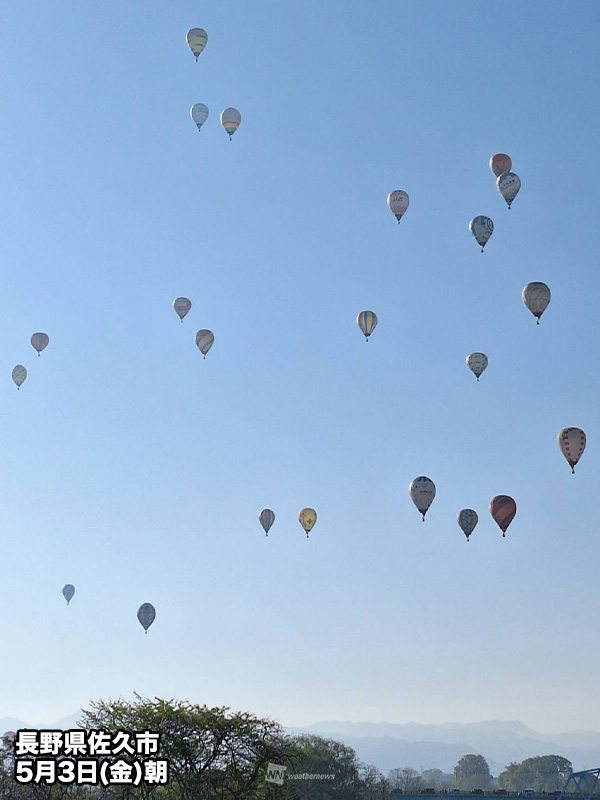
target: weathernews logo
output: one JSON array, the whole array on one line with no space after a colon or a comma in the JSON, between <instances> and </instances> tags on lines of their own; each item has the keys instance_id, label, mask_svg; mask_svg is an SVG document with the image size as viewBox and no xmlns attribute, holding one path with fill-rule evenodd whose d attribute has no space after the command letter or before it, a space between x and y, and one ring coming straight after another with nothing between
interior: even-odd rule
<instances>
[{"instance_id":1,"label":"weathernews logo","mask_svg":"<svg viewBox=\"0 0 600 800\"><path fill-rule=\"evenodd\" d=\"M273 783L279 785L283 785L286 771L287 767L274 764L268 763L266 772L265 781Z\"/></svg>"},{"instance_id":2,"label":"weathernews logo","mask_svg":"<svg viewBox=\"0 0 600 800\"><path fill-rule=\"evenodd\" d=\"M279 785L283 785L285 777L289 780L333 780L336 775L332 774L294 773L286 774L287 767L270 763L267 766L265 780Z\"/></svg>"}]
</instances>

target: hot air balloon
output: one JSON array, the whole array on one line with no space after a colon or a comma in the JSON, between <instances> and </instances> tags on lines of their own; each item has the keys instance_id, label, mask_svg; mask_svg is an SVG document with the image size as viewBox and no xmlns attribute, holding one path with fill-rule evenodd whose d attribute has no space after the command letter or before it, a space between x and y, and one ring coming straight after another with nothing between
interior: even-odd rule
<instances>
[{"instance_id":1,"label":"hot air balloon","mask_svg":"<svg viewBox=\"0 0 600 800\"><path fill-rule=\"evenodd\" d=\"M491 170L497 179L502 174L510 172L512 165L511 158L505 154L499 153L491 157L489 164Z\"/></svg>"},{"instance_id":2,"label":"hot air balloon","mask_svg":"<svg viewBox=\"0 0 600 800\"><path fill-rule=\"evenodd\" d=\"M137 617L140 623L144 629L146 634L148 629L155 619L156 613L154 606L149 603L143 603L138 610Z\"/></svg>"},{"instance_id":3,"label":"hot air balloon","mask_svg":"<svg viewBox=\"0 0 600 800\"><path fill-rule=\"evenodd\" d=\"M493 233L494 227L493 221L487 216L480 215L471 220L469 224L469 228L477 243L480 245L482 254L487 242Z\"/></svg>"},{"instance_id":4,"label":"hot air balloon","mask_svg":"<svg viewBox=\"0 0 600 800\"><path fill-rule=\"evenodd\" d=\"M196 344L198 348L202 353L204 358L213 345L214 341L214 334L209 330L203 329L198 331L195 338Z\"/></svg>"},{"instance_id":5,"label":"hot air balloon","mask_svg":"<svg viewBox=\"0 0 600 800\"><path fill-rule=\"evenodd\" d=\"M473 509L464 509L457 513L457 521L468 541L470 536L478 522L478 515Z\"/></svg>"},{"instance_id":6,"label":"hot air balloon","mask_svg":"<svg viewBox=\"0 0 600 800\"><path fill-rule=\"evenodd\" d=\"M497 186L498 190L507 203L507 204L510 211L511 205L519 191L521 186L520 178L514 173L510 172L507 172L500 175L497 179Z\"/></svg>"},{"instance_id":7,"label":"hot air balloon","mask_svg":"<svg viewBox=\"0 0 600 800\"><path fill-rule=\"evenodd\" d=\"M68 605L73 597L75 593L75 588L72 584L67 584L62 588L62 593L66 600Z\"/></svg>"},{"instance_id":8,"label":"hot air balloon","mask_svg":"<svg viewBox=\"0 0 600 800\"><path fill-rule=\"evenodd\" d=\"M188 298L184 297L177 297L173 302L173 307L182 322L184 318L190 310L192 306L191 302Z\"/></svg>"},{"instance_id":9,"label":"hot air balloon","mask_svg":"<svg viewBox=\"0 0 600 800\"><path fill-rule=\"evenodd\" d=\"M479 381L479 377L488 366L488 359L485 354L478 352L474 352L466 357L466 363L470 370L475 374L477 381Z\"/></svg>"},{"instance_id":10,"label":"hot air balloon","mask_svg":"<svg viewBox=\"0 0 600 800\"><path fill-rule=\"evenodd\" d=\"M305 531L308 539L309 533L315 525L317 517L317 514L315 510L307 507L301 510L299 514L299 521L301 525Z\"/></svg>"},{"instance_id":11,"label":"hot air balloon","mask_svg":"<svg viewBox=\"0 0 600 800\"><path fill-rule=\"evenodd\" d=\"M376 314L371 311L361 311L357 317L357 324L364 335L367 342L369 337L377 325L378 321Z\"/></svg>"},{"instance_id":12,"label":"hot air balloon","mask_svg":"<svg viewBox=\"0 0 600 800\"><path fill-rule=\"evenodd\" d=\"M259 521L265 532L267 536L269 531L275 520L275 515L273 511L269 509L263 509L258 516Z\"/></svg>"},{"instance_id":13,"label":"hot air balloon","mask_svg":"<svg viewBox=\"0 0 600 800\"><path fill-rule=\"evenodd\" d=\"M33 347L38 352L38 356L40 355L42 350L47 346L49 342L49 338L47 334L39 332L32 334L30 341Z\"/></svg>"},{"instance_id":14,"label":"hot air balloon","mask_svg":"<svg viewBox=\"0 0 600 800\"><path fill-rule=\"evenodd\" d=\"M230 140L240 125L241 119L240 112L234 108L227 108L221 113L220 118L221 124L229 136Z\"/></svg>"},{"instance_id":15,"label":"hot air balloon","mask_svg":"<svg viewBox=\"0 0 600 800\"><path fill-rule=\"evenodd\" d=\"M538 326L541 317L550 302L551 294L549 287L544 282L531 282L524 287L522 293L522 298L525 305L536 318Z\"/></svg>"},{"instance_id":16,"label":"hot air balloon","mask_svg":"<svg viewBox=\"0 0 600 800\"><path fill-rule=\"evenodd\" d=\"M191 28L186 35L186 41L195 58L196 62L199 56L205 48L207 41L207 32L200 28Z\"/></svg>"},{"instance_id":17,"label":"hot air balloon","mask_svg":"<svg viewBox=\"0 0 600 800\"><path fill-rule=\"evenodd\" d=\"M21 365L18 365L13 368L12 373L12 379L16 385L19 390L25 380L27 376L27 371L25 367Z\"/></svg>"},{"instance_id":18,"label":"hot air balloon","mask_svg":"<svg viewBox=\"0 0 600 800\"><path fill-rule=\"evenodd\" d=\"M190 115L192 119L196 125L199 131L209 115L209 111L207 106L201 103L197 103L191 107L190 111Z\"/></svg>"},{"instance_id":19,"label":"hot air balloon","mask_svg":"<svg viewBox=\"0 0 600 800\"><path fill-rule=\"evenodd\" d=\"M430 478L423 476L419 476L412 481L409 486L409 494L413 502L422 515L424 523L426 513L434 499L436 492L436 488L433 482Z\"/></svg>"},{"instance_id":20,"label":"hot air balloon","mask_svg":"<svg viewBox=\"0 0 600 800\"><path fill-rule=\"evenodd\" d=\"M502 531L503 538L508 527L512 521L516 513L516 503L512 497L504 495L497 495L490 502L490 513L494 520L498 525Z\"/></svg>"},{"instance_id":21,"label":"hot air balloon","mask_svg":"<svg viewBox=\"0 0 600 800\"><path fill-rule=\"evenodd\" d=\"M409 196L404 190L393 190L388 196L387 201L389 209L395 216L399 224L402 217L406 211L409 205Z\"/></svg>"},{"instance_id":22,"label":"hot air balloon","mask_svg":"<svg viewBox=\"0 0 600 800\"><path fill-rule=\"evenodd\" d=\"M586 446L586 435L583 430L576 427L569 427L561 430L558 435L558 445L563 455L571 467L573 475L575 471L575 466L578 462Z\"/></svg>"}]
</instances>

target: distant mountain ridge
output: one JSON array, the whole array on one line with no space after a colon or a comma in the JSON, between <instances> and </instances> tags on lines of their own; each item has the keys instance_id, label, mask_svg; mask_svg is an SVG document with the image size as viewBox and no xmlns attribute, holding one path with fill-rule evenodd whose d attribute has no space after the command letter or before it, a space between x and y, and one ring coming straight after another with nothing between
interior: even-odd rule
<instances>
[{"instance_id":1,"label":"distant mountain ridge","mask_svg":"<svg viewBox=\"0 0 600 800\"><path fill-rule=\"evenodd\" d=\"M328 721L318 722L303 728L287 728L290 733L306 732L337 739L354 748L362 761L373 763L383 770L407 766L419 769L438 768L450 773L461 756L467 753L482 754L486 759L494 776L499 774L509 763L540 755L557 754L570 760L575 770L600 767L600 732L576 731L553 734L539 733L520 721L505 721L491 720L475 723L422 724L411 722L403 724L385 723Z\"/></svg>"}]
</instances>

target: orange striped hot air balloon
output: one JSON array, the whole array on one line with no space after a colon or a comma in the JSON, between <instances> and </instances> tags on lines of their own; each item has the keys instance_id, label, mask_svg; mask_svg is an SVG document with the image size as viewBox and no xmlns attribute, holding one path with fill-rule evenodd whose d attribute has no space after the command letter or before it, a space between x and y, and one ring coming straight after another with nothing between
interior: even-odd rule
<instances>
[{"instance_id":1,"label":"orange striped hot air balloon","mask_svg":"<svg viewBox=\"0 0 600 800\"><path fill-rule=\"evenodd\" d=\"M503 538L508 527L512 521L516 513L516 503L512 497L505 495L499 495L492 498L490 502L490 514L502 531Z\"/></svg>"}]
</instances>

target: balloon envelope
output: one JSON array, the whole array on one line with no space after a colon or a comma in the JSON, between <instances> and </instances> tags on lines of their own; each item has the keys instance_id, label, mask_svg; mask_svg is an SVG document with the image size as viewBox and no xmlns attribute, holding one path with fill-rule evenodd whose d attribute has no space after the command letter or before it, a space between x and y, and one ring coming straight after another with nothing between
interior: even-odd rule
<instances>
[{"instance_id":1,"label":"balloon envelope","mask_svg":"<svg viewBox=\"0 0 600 800\"><path fill-rule=\"evenodd\" d=\"M478 515L473 509L463 509L457 513L457 521L464 534L465 534L468 542L470 536L478 522Z\"/></svg>"},{"instance_id":2,"label":"balloon envelope","mask_svg":"<svg viewBox=\"0 0 600 800\"><path fill-rule=\"evenodd\" d=\"M551 297L551 293L549 288L545 283L539 282L531 282L524 287L522 293L522 298L525 305L536 318L538 326L541 316L549 304Z\"/></svg>"},{"instance_id":3,"label":"balloon envelope","mask_svg":"<svg viewBox=\"0 0 600 800\"><path fill-rule=\"evenodd\" d=\"M191 302L188 298L184 297L177 297L173 302L173 307L175 311L180 318L182 322L184 318L190 310L192 306Z\"/></svg>"},{"instance_id":4,"label":"balloon envelope","mask_svg":"<svg viewBox=\"0 0 600 800\"><path fill-rule=\"evenodd\" d=\"M317 517L317 514L315 510L307 507L301 510L299 514L299 521L301 525L305 531L308 537L309 533L315 525Z\"/></svg>"},{"instance_id":5,"label":"balloon envelope","mask_svg":"<svg viewBox=\"0 0 600 800\"><path fill-rule=\"evenodd\" d=\"M27 371L25 367L21 365L18 365L13 368L12 373L12 379L16 385L18 390L22 384L25 380L27 376Z\"/></svg>"},{"instance_id":6,"label":"balloon envelope","mask_svg":"<svg viewBox=\"0 0 600 800\"><path fill-rule=\"evenodd\" d=\"M265 532L267 536L268 533L275 520L275 516L274 512L270 509L263 509L258 516L259 521Z\"/></svg>"},{"instance_id":7,"label":"balloon envelope","mask_svg":"<svg viewBox=\"0 0 600 800\"><path fill-rule=\"evenodd\" d=\"M488 359L485 354L478 352L474 352L466 357L466 363L470 370L475 374L477 381L479 381L479 377L488 366Z\"/></svg>"},{"instance_id":8,"label":"balloon envelope","mask_svg":"<svg viewBox=\"0 0 600 800\"><path fill-rule=\"evenodd\" d=\"M424 522L426 513L432 502L436 493L436 487L432 480L425 476L419 476L413 480L409 486L409 494L413 502L422 516Z\"/></svg>"},{"instance_id":9,"label":"balloon envelope","mask_svg":"<svg viewBox=\"0 0 600 800\"><path fill-rule=\"evenodd\" d=\"M371 311L361 311L357 317L357 323L360 329L365 336L367 341L369 337L377 325L378 321L376 314Z\"/></svg>"},{"instance_id":10,"label":"balloon envelope","mask_svg":"<svg viewBox=\"0 0 600 800\"><path fill-rule=\"evenodd\" d=\"M488 216L479 215L471 220L469 227L470 231L481 248L481 252L483 252L485 245L492 235L494 228L493 222Z\"/></svg>"},{"instance_id":11,"label":"balloon envelope","mask_svg":"<svg viewBox=\"0 0 600 800\"><path fill-rule=\"evenodd\" d=\"M497 186L498 190L507 203L509 209L520 189L521 185L520 178L514 173L508 172L500 175L497 179Z\"/></svg>"},{"instance_id":12,"label":"balloon envelope","mask_svg":"<svg viewBox=\"0 0 600 800\"><path fill-rule=\"evenodd\" d=\"M39 355L43 349L47 346L49 342L49 338L47 334L41 332L37 332L32 335L30 340L32 345Z\"/></svg>"},{"instance_id":13,"label":"balloon envelope","mask_svg":"<svg viewBox=\"0 0 600 800\"><path fill-rule=\"evenodd\" d=\"M195 338L196 344L198 348L202 353L204 358L213 345L214 341L214 334L209 330L203 329L198 331Z\"/></svg>"},{"instance_id":14,"label":"balloon envelope","mask_svg":"<svg viewBox=\"0 0 600 800\"><path fill-rule=\"evenodd\" d=\"M75 593L75 588L72 584L67 584L62 588L62 593L66 600L68 605L73 597Z\"/></svg>"},{"instance_id":15,"label":"balloon envelope","mask_svg":"<svg viewBox=\"0 0 600 800\"><path fill-rule=\"evenodd\" d=\"M146 633L148 629L155 619L156 613L155 609L153 605L149 603L143 603L138 610L137 615L138 620L144 629Z\"/></svg>"},{"instance_id":16,"label":"balloon envelope","mask_svg":"<svg viewBox=\"0 0 600 800\"><path fill-rule=\"evenodd\" d=\"M409 205L409 196L404 190L393 190L388 196L387 201L389 209L395 216L399 223L402 217L406 211Z\"/></svg>"},{"instance_id":17,"label":"balloon envelope","mask_svg":"<svg viewBox=\"0 0 600 800\"><path fill-rule=\"evenodd\" d=\"M512 497L504 495L497 495L490 502L490 514L502 531L503 538L508 527L512 521L516 513L516 503Z\"/></svg>"},{"instance_id":18,"label":"balloon envelope","mask_svg":"<svg viewBox=\"0 0 600 800\"><path fill-rule=\"evenodd\" d=\"M197 62L199 56L206 46L207 40L207 32L200 28L191 28L186 35L186 41Z\"/></svg>"},{"instance_id":19,"label":"balloon envelope","mask_svg":"<svg viewBox=\"0 0 600 800\"><path fill-rule=\"evenodd\" d=\"M221 125L229 135L230 139L240 125L241 119L241 114L236 108L227 108L221 113L220 117Z\"/></svg>"},{"instance_id":20,"label":"balloon envelope","mask_svg":"<svg viewBox=\"0 0 600 800\"><path fill-rule=\"evenodd\" d=\"M200 132L202 126L206 120L209 114L209 111L207 106L201 103L197 103L191 107L190 112L190 116L197 126L197 127Z\"/></svg>"},{"instance_id":21,"label":"balloon envelope","mask_svg":"<svg viewBox=\"0 0 600 800\"><path fill-rule=\"evenodd\" d=\"M586 446L586 435L583 430L575 427L569 427L561 430L558 435L558 445L563 455L571 467L573 475L575 471L575 466L578 462Z\"/></svg>"},{"instance_id":22,"label":"balloon envelope","mask_svg":"<svg viewBox=\"0 0 600 800\"><path fill-rule=\"evenodd\" d=\"M497 178L501 175L510 171L512 167L512 162L510 156L500 153L491 157L489 164L491 170Z\"/></svg>"}]
</instances>

